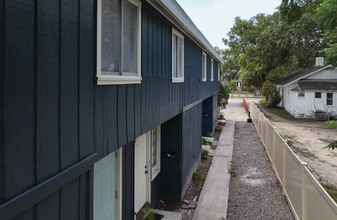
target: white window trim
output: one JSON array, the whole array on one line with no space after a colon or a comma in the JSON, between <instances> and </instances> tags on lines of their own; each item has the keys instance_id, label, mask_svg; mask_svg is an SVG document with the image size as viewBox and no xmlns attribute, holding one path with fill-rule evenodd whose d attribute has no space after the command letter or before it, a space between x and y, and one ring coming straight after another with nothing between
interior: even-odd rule
<instances>
[{"instance_id":1,"label":"white window trim","mask_svg":"<svg viewBox=\"0 0 337 220\"><path fill-rule=\"evenodd\" d=\"M207 81L207 54L204 52L202 52L202 81L205 81L203 82ZM203 66L203 61L205 58L205 66Z\"/></svg>"},{"instance_id":2,"label":"white window trim","mask_svg":"<svg viewBox=\"0 0 337 220\"><path fill-rule=\"evenodd\" d=\"M110 74L112 75L103 75L101 69L101 40L102 34L101 36L102 26L102 0L98 0L97 3L97 76L96 74L97 80L97 85L104 85L127 84L140 84L142 79L141 76L141 2L137 0L125 0L128 1L139 9L137 11L138 22L137 29L138 29L137 42L137 71L136 75L131 76L123 75L115 74L117 75ZM122 0L120 1L126 1Z\"/></svg>"},{"instance_id":3,"label":"white window trim","mask_svg":"<svg viewBox=\"0 0 337 220\"><path fill-rule=\"evenodd\" d=\"M220 64L218 64L218 81L220 81Z\"/></svg>"},{"instance_id":4,"label":"white window trim","mask_svg":"<svg viewBox=\"0 0 337 220\"><path fill-rule=\"evenodd\" d=\"M148 131L146 134L148 157L148 162L150 170L151 176L150 180L152 181L160 172L161 163L160 159L161 151L160 152L161 147L160 142L161 144L161 139L160 126L157 127L153 129L157 129L157 147L156 151L157 161L156 159L157 164L153 167L152 166L152 147L151 143L152 139L151 134L152 136L152 130Z\"/></svg>"},{"instance_id":5,"label":"white window trim","mask_svg":"<svg viewBox=\"0 0 337 220\"><path fill-rule=\"evenodd\" d=\"M326 95L326 105L332 107L330 106L335 106L334 92L327 92ZM328 102L328 96L327 98L328 94L328 93L332 93L332 98L329 98L329 100L332 100L332 105L329 105Z\"/></svg>"},{"instance_id":6,"label":"white window trim","mask_svg":"<svg viewBox=\"0 0 337 220\"><path fill-rule=\"evenodd\" d=\"M211 81L213 81L214 73L214 61L211 57Z\"/></svg>"},{"instance_id":7,"label":"white window trim","mask_svg":"<svg viewBox=\"0 0 337 220\"><path fill-rule=\"evenodd\" d=\"M183 83L184 81L184 36L176 30L177 29L172 28L172 74L171 72L172 79L172 83ZM182 77L178 77L176 79L173 75L173 70L174 66L173 62L174 58L173 49L174 36L178 36L177 37L182 39L182 53L181 57L182 61Z\"/></svg>"},{"instance_id":8,"label":"white window trim","mask_svg":"<svg viewBox=\"0 0 337 220\"><path fill-rule=\"evenodd\" d=\"M305 98L306 96L305 97L305 92L301 91L299 91L298 94L298 98ZM300 93L303 93L303 96L300 96Z\"/></svg>"}]
</instances>

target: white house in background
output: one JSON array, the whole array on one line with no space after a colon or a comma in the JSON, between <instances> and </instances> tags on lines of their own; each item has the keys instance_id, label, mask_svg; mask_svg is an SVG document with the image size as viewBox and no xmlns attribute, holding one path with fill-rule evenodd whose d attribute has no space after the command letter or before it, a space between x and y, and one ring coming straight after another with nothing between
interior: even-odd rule
<instances>
[{"instance_id":1,"label":"white house in background","mask_svg":"<svg viewBox=\"0 0 337 220\"><path fill-rule=\"evenodd\" d=\"M282 107L296 118L313 118L316 120L327 120L337 117L337 69L332 67L331 65L323 66L324 58L320 57L316 57L316 67L300 70L287 75L283 79L283 84L276 86L280 89L280 93L283 98L281 105Z\"/></svg>"}]
</instances>

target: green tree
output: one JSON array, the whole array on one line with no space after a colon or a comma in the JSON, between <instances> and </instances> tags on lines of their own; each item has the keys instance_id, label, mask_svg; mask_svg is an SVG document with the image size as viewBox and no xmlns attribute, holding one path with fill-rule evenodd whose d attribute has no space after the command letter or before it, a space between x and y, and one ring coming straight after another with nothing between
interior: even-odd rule
<instances>
[{"instance_id":1,"label":"green tree","mask_svg":"<svg viewBox=\"0 0 337 220\"><path fill-rule=\"evenodd\" d=\"M227 104L228 104L229 93L228 89L224 86L222 82L220 80L220 90L218 94L218 107L221 107L225 109Z\"/></svg>"},{"instance_id":2,"label":"green tree","mask_svg":"<svg viewBox=\"0 0 337 220\"><path fill-rule=\"evenodd\" d=\"M231 92L232 91L236 89L236 82L234 79L230 81L228 88Z\"/></svg>"},{"instance_id":3,"label":"green tree","mask_svg":"<svg viewBox=\"0 0 337 220\"><path fill-rule=\"evenodd\" d=\"M331 129L332 132L333 128L334 130L335 128L337 133L337 120L330 120L332 121L328 121L323 124L323 127L327 127ZM335 150L333 149L337 148L337 141L335 141L331 143L325 147L323 148L328 149Z\"/></svg>"},{"instance_id":4,"label":"green tree","mask_svg":"<svg viewBox=\"0 0 337 220\"><path fill-rule=\"evenodd\" d=\"M273 94L276 90L270 85L280 83L284 75L299 69L313 67L314 63L315 57L319 56L321 50L328 45L327 41L319 30L312 14L308 13L304 15L299 19L290 24L285 22L280 19L279 12L272 15L259 14L253 17L249 20L244 20L239 17L235 18L235 22L228 35L228 39L223 39L223 41L229 48L229 54L237 60L240 67L240 71L245 74L242 75L243 83L248 87L252 86L262 88L267 100L273 106Z\"/></svg>"}]
</instances>

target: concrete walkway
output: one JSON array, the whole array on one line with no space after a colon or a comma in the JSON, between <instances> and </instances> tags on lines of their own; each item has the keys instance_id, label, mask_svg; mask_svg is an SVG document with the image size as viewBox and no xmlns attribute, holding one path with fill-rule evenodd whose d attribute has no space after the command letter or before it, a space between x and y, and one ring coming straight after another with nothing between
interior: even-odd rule
<instances>
[{"instance_id":1,"label":"concrete walkway","mask_svg":"<svg viewBox=\"0 0 337 220\"><path fill-rule=\"evenodd\" d=\"M248 117L244 110L242 98L231 98L227 101L229 102L225 111L225 117L227 121L226 126L224 126L218 142L213 160L205 181L193 218L193 220L222 220L226 219L227 211L229 188L230 176L229 171L232 158L235 123L237 121L247 121Z\"/></svg>"}]
</instances>

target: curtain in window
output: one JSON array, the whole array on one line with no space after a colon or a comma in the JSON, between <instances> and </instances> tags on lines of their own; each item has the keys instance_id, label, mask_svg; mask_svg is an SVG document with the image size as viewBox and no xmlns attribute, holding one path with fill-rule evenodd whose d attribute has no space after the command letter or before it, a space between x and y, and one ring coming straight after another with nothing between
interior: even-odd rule
<instances>
[{"instance_id":1,"label":"curtain in window","mask_svg":"<svg viewBox=\"0 0 337 220\"><path fill-rule=\"evenodd\" d=\"M120 52L119 47L120 38L119 34L120 26L120 4L118 0L102 0L102 24L101 53L101 69L102 73L105 72L119 72L119 62L120 64L119 56Z\"/></svg>"},{"instance_id":2,"label":"curtain in window","mask_svg":"<svg viewBox=\"0 0 337 220\"><path fill-rule=\"evenodd\" d=\"M129 72L136 73L137 69L137 15L137 7L133 5L129 2L127 1L123 1L123 72Z\"/></svg>"}]
</instances>

